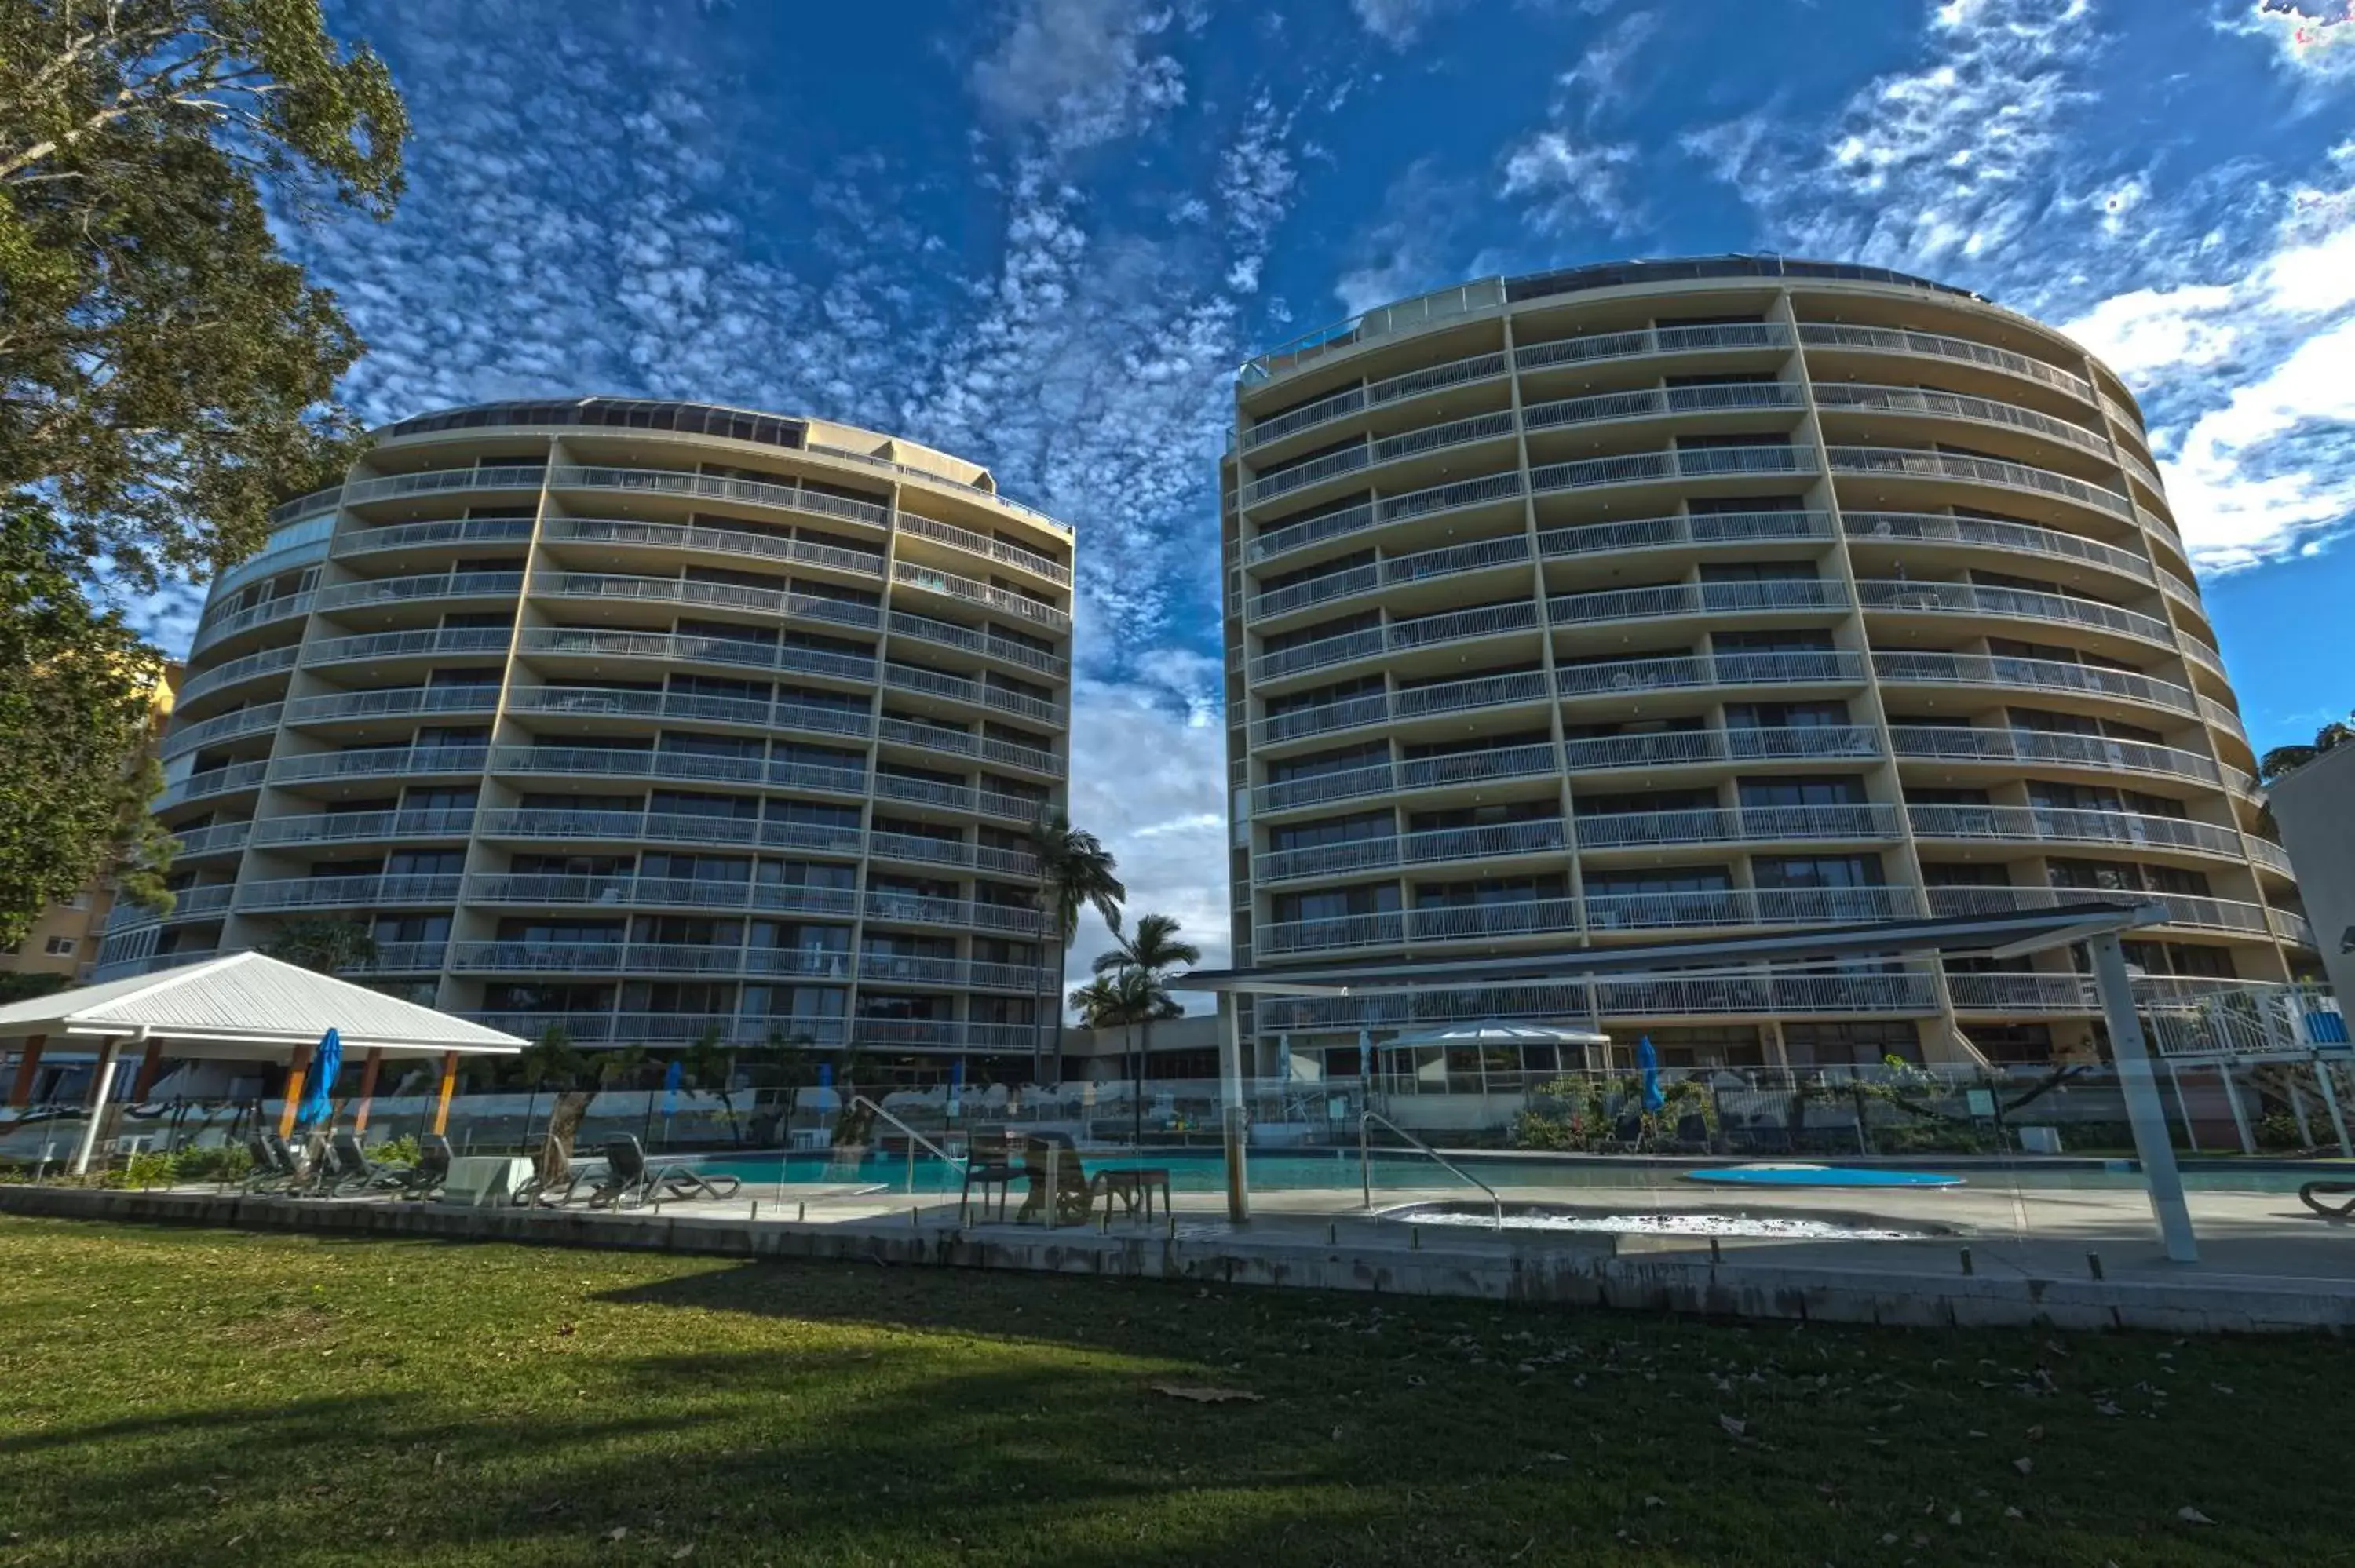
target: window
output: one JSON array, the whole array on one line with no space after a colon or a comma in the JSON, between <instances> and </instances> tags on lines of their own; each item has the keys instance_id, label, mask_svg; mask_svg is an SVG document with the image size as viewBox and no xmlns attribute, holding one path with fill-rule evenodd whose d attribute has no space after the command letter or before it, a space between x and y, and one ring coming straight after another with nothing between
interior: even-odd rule
<instances>
[{"instance_id":1,"label":"window","mask_svg":"<svg viewBox=\"0 0 2355 1568\"><path fill-rule=\"evenodd\" d=\"M1648 894L1722 891L1732 887L1730 872L1722 865L1662 868L1650 871L1609 873L1589 875L1583 884L1588 897Z\"/></svg>"},{"instance_id":2,"label":"window","mask_svg":"<svg viewBox=\"0 0 2355 1568\"><path fill-rule=\"evenodd\" d=\"M45 949L47 955L55 957L70 956L78 949L78 939L71 937L52 936L47 939Z\"/></svg>"},{"instance_id":3,"label":"window","mask_svg":"<svg viewBox=\"0 0 2355 1568\"><path fill-rule=\"evenodd\" d=\"M1724 711L1728 728L1786 728L1846 726L1850 720L1846 705L1838 701L1813 702L1729 704Z\"/></svg>"},{"instance_id":4,"label":"window","mask_svg":"<svg viewBox=\"0 0 2355 1568\"><path fill-rule=\"evenodd\" d=\"M1853 776L1738 779L1740 803L1744 807L1801 807L1862 804L1868 799L1860 778Z\"/></svg>"}]
</instances>

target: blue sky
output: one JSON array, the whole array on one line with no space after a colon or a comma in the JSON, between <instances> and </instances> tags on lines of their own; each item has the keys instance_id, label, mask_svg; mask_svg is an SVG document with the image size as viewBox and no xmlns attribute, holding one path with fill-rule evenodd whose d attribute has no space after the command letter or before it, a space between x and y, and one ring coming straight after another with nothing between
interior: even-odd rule
<instances>
[{"instance_id":1,"label":"blue sky","mask_svg":"<svg viewBox=\"0 0 2355 1568\"><path fill-rule=\"evenodd\" d=\"M2347 0L1691 0L1672 6L1593 0L901 0L865 6L341 0L334 21L389 56L417 123L410 196L389 225L343 222L291 236L372 345L346 390L371 421L496 397L587 391L702 398L838 418L902 433L992 465L1007 491L1075 523L1083 567L1073 815L1115 845L1141 907L1175 911L1218 957L1226 947L1215 603L1215 465L1231 368L1246 354L1365 306L1474 276L1630 256L1764 249L1886 264L1965 285L2075 331L2140 390L2260 744L2296 737L2355 703L2346 638L2355 524L2355 24Z\"/></svg>"}]
</instances>

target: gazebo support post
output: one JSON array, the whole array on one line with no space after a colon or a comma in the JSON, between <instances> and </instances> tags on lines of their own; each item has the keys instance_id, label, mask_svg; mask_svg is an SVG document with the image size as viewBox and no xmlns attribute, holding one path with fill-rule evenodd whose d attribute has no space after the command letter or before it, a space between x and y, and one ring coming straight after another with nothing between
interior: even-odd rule
<instances>
[{"instance_id":1,"label":"gazebo support post","mask_svg":"<svg viewBox=\"0 0 2355 1568\"><path fill-rule=\"evenodd\" d=\"M443 1054L437 1102L431 1128L432 1136L446 1136L449 1112L456 1084L459 1060L459 1054L453 1051Z\"/></svg>"},{"instance_id":2,"label":"gazebo support post","mask_svg":"<svg viewBox=\"0 0 2355 1568\"><path fill-rule=\"evenodd\" d=\"M366 1054L357 1110L354 1121L354 1132L356 1137L365 1133L369 1118L372 1099L378 1084L382 1056L381 1048L371 1047Z\"/></svg>"},{"instance_id":3,"label":"gazebo support post","mask_svg":"<svg viewBox=\"0 0 2355 1568\"><path fill-rule=\"evenodd\" d=\"M9 1107L21 1108L27 1104L40 1065L47 1035L34 1035L26 1040L19 1054L7 1103Z\"/></svg>"},{"instance_id":4,"label":"gazebo support post","mask_svg":"<svg viewBox=\"0 0 2355 1568\"><path fill-rule=\"evenodd\" d=\"M1231 993L1219 998L1221 1031L1222 1141L1226 1170L1227 1200L1230 1221L1240 1225L1249 1221L1249 1192L1247 1166L1243 1068L1240 1031L1240 996Z\"/></svg>"},{"instance_id":5,"label":"gazebo support post","mask_svg":"<svg viewBox=\"0 0 2355 1568\"><path fill-rule=\"evenodd\" d=\"M306 1044L294 1045L291 1056L276 1135L282 1139L291 1139L293 1135L314 1048Z\"/></svg>"},{"instance_id":6,"label":"gazebo support post","mask_svg":"<svg viewBox=\"0 0 2355 1568\"><path fill-rule=\"evenodd\" d=\"M115 1038L107 1038L100 1044L98 1059L93 1072L87 1119L69 1169L71 1174L78 1177L88 1174L112 1087L121 1043Z\"/></svg>"},{"instance_id":7,"label":"gazebo support post","mask_svg":"<svg viewBox=\"0 0 2355 1568\"><path fill-rule=\"evenodd\" d=\"M159 1039L148 1044L133 1085L132 1098L134 1103L145 1102L160 1077L165 1063L164 1044Z\"/></svg>"},{"instance_id":8,"label":"gazebo support post","mask_svg":"<svg viewBox=\"0 0 2355 1568\"><path fill-rule=\"evenodd\" d=\"M2168 1257L2182 1264L2198 1262L2197 1245L2169 1131L2117 933L2106 930L2087 938L2112 1050L2143 1176Z\"/></svg>"}]
</instances>

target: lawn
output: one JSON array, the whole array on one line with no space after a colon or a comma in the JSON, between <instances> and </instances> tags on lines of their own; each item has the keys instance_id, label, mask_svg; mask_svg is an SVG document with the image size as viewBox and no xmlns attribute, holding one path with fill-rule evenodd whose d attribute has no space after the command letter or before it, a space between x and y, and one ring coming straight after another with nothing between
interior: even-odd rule
<instances>
[{"instance_id":1,"label":"lawn","mask_svg":"<svg viewBox=\"0 0 2355 1568\"><path fill-rule=\"evenodd\" d=\"M2339 1343L1722 1326L1647 1317L888 1267L774 1265L484 1245L367 1242L0 1219L0 1564L406 1563L2316 1563L2345 1556L2344 1467L2333 1416L2355 1395L2355 1367ZM1248 1393L1207 1404L1160 1390Z\"/></svg>"}]
</instances>

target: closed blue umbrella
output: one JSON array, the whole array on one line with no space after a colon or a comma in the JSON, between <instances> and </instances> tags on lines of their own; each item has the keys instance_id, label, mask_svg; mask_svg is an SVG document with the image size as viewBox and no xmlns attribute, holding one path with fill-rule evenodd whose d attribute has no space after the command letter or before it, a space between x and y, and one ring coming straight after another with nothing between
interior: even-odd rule
<instances>
[{"instance_id":1,"label":"closed blue umbrella","mask_svg":"<svg viewBox=\"0 0 2355 1568\"><path fill-rule=\"evenodd\" d=\"M338 1031L331 1026L326 1032L318 1045L305 1087L305 1096L297 1111L298 1124L307 1126L326 1122L332 1111L331 1090L342 1066L342 1047Z\"/></svg>"},{"instance_id":2,"label":"closed blue umbrella","mask_svg":"<svg viewBox=\"0 0 2355 1568\"><path fill-rule=\"evenodd\" d=\"M1653 1044L1646 1033L1638 1040L1637 1059L1642 1074L1642 1098L1646 1112L1658 1112L1664 1106L1665 1100L1659 1083L1657 1056Z\"/></svg>"},{"instance_id":3,"label":"closed blue umbrella","mask_svg":"<svg viewBox=\"0 0 2355 1568\"><path fill-rule=\"evenodd\" d=\"M668 1064L664 1079L665 1099L662 1112L666 1118L675 1113L677 1097L683 1079L683 1066L680 1061L675 1059Z\"/></svg>"}]
</instances>

